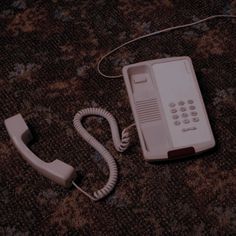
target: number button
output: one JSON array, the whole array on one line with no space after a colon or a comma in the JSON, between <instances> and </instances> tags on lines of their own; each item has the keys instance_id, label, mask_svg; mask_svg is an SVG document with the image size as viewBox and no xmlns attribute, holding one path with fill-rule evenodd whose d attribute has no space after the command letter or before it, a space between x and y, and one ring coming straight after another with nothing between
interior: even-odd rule
<instances>
[{"instance_id":1,"label":"number button","mask_svg":"<svg viewBox=\"0 0 236 236\"><path fill-rule=\"evenodd\" d=\"M176 121L173 123L177 126L178 126L182 123L180 121Z\"/></svg>"},{"instance_id":2,"label":"number button","mask_svg":"<svg viewBox=\"0 0 236 236\"><path fill-rule=\"evenodd\" d=\"M196 108L196 107L192 105L193 106L189 106L190 111L191 110L195 110Z\"/></svg>"},{"instance_id":3,"label":"number button","mask_svg":"<svg viewBox=\"0 0 236 236\"><path fill-rule=\"evenodd\" d=\"M184 101L180 101L179 100L178 105L182 106L186 103Z\"/></svg>"},{"instance_id":4,"label":"number button","mask_svg":"<svg viewBox=\"0 0 236 236\"><path fill-rule=\"evenodd\" d=\"M177 115L173 115L172 118L176 120L177 119L180 117Z\"/></svg>"},{"instance_id":5,"label":"number button","mask_svg":"<svg viewBox=\"0 0 236 236\"><path fill-rule=\"evenodd\" d=\"M184 118L188 117L188 114L186 113L182 113L182 117Z\"/></svg>"},{"instance_id":6,"label":"number button","mask_svg":"<svg viewBox=\"0 0 236 236\"><path fill-rule=\"evenodd\" d=\"M186 108L185 107L181 107L180 110L181 112L185 112L186 110Z\"/></svg>"},{"instance_id":7,"label":"number button","mask_svg":"<svg viewBox=\"0 0 236 236\"><path fill-rule=\"evenodd\" d=\"M173 108L175 109L171 109L171 113L176 113L177 111L177 109Z\"/></svg>"},{"instance_id":8,"label":"number button","mask_svg":"<svg viewBox=\"0 0 236 236\"><path fill-rule=\"evenodd\" d=\"M188 104L193 104L195 102L192 100L188 100L188 102L187 100Z\"/></svg>"},{"instance_id":9,"label":"number button","mask_svg":"<svg viewBox=\"0 0 236 236\"><path fill-rule=\"evenodd\" d=\"M193 122L199 122L199 118L197 117L195 117L191 120L193 120Z\"/></svg>"},{"instance_id":10,"label":"number button","mask_svg":"<svg viewBox=\"0 0 236 236\"><path fill-rule=\"evenodd\" d=\"M186 119L182 121L184 122L182 123L186 124L190 123L190 120L188 119Z\"/></svg>"},{"instance_id":11,"label":"number button","mask_svg":"<svg viewBox=\"0 0 236 236\"><path fill-rule=\"evenodd\" d=\"M197 116L199 114L195 111L194 111L192 112L191 113L192 116Z\"/></svg>"},{"instance_id":12,"label":"number button","mask_svg":"<svg viewBox=\"0 0 236 236\"><path fill-rule=\"evenodd\" d=\"M172 103L169 104L169 107L173 108L174 106L175 108L176 104L172 102Z\"/></svg>"}]
</instances>

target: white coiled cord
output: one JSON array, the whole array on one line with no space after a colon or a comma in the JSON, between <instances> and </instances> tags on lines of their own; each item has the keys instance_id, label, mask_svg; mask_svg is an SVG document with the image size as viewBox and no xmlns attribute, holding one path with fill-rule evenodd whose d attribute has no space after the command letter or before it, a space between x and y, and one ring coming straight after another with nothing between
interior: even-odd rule
<instances>
[{"instance_id":1,"label":"white coiled cord","mask_svg":"<svg viewBox=\"0 0 236 236\"><path fill-rule=\"evenodd\" d=\"M87 196L92 200L96 201L108 195L112 191L116 184L118 174L117 167L116 163L114 159L107 149L100 143L91 135L87 131L83 126L81 121L85 117L93 115L100 116L104 117L109 123L111 130L113 142L115 147L117 151L122 152L126 150L129 146L130 140L129 130L134 124L131 125L122 131L121 140L120 137L117 123L112 114L103 109L99 108L88 108L80 111L75 115L73 122L74 126L77 131L93 148L99 152L104 159L108 165L109 171L110 173L109 178L105 186L99 190L95 191L92 196L87 193L79 187L78 187L74 181L72 183L77 189Z\"/></svg>"}]
</instances>

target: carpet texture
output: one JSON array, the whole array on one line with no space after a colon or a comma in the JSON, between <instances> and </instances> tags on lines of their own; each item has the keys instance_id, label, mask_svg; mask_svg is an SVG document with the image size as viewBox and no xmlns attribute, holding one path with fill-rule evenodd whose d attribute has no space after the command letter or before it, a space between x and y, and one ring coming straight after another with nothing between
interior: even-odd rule
<instances>
[{"instance_id":1,"label":"carpet texture","mask_svg":"<svg viewBox=\"0 0 236 236\"><path fill-rule=\"evenodd\" d=\"M236 56L236 19L218 19L137 42L115 53L102 64L102 71L111 74L119 74L123 65L146 60L176 56L188 56L192 58L217 144L214 149L196 157L174 162L149 164L143 160L138 138L134 136L133 144L125 154L117 153L112 142L109 126L103 118L91 117L85 120L85 126L111 153L117 161L119 172L119 180L114 192L102 201L94 203L74 188L66 189L41 176L24 161L11 142L3 123L5 119L20 112L34 134L35 141L31 146L32 151L45 161L59 159L75 167L80 177L78 181L82 188L91 192L103 186L108 178L108 169L101 156L79 137L73 127L72 120L78 110L89 107L102 107L111 112L117 119L121 129L131 124L133 119L123 79L105 79L96 72L96 64L100 57L113 48L135 37L164 28L195 21L214 14L236 14L236 1L202 1L166 0L152 1L116 0L82 1L68 0L60 1L56 0L44 1L14 0L16 1L1 1L0 6L0 131L0 235L231 235L236 234L236 138L236 96L235 92Z\"/></svg>"}]
</instances>

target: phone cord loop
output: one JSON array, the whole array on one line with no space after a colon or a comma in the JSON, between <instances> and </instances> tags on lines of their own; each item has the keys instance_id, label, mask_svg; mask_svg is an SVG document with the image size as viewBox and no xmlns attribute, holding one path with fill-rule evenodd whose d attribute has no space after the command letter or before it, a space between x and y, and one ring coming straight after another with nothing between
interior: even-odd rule
<instances>
[{"instance_id":1,"label":"phone cord loop","mask_svg":"<svg viewBox=\"0 0 236 236\"><path fill-rule=\"evenodd\" d=\"M81 137L95 149L99 152L106 162L108 166L110 174L109 178L107 182L104 187L94 192L93 197L80 188L73 182L72 183L77 189L87 196L92 200L96 201L108 195L113 189L116 184L118 175L117 166L115 161L113 157L105 147L100 143L91 135L87 131L83 126L82 121L83 118L91 115L100 116L106 119L110 125L112 136L113 142L115 147L118 152L124 152L128 147L130 143L130 136L129 129L135 124L133 124L122 131L121 139L120 136L118 126L116 121L112 114L105 110L100 108L89 108L79 111L75 116L73 122L75 128Z\"/></svg>"}]
</instances>

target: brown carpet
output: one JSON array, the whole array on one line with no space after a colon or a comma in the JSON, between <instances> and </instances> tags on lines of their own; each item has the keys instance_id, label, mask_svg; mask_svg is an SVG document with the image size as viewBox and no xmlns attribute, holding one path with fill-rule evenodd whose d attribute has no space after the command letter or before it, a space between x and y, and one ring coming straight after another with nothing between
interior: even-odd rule
<instances>
[{"instance_id":1,"label":"brown carpet","mask_svg":"<svg viewBox=\"0 0 236 236\"><path fill-rule=\"evenodd\" d=\"M157 36L141 41L121 50L109 58L102 66L103 70L113 74L120 73L122 65L139 61L176 56L188 56L192 58L217 143L216 148L197 157L174 162L150 164L143 160L139 142L136 137L132 147L123 154L117 153L112 145L110 130L104 119L91 117L84 122L86 126L111 152L117 162L119 170L119 181L115 190L108 198L96 203L92 202L73 188L67 190L43 177L36 172L22 159L10 140L3 123L5 119L20 112L33 132L36 140L30 149L45 161L60 159L75 167L81 177L80 186L90 192L102 186L107 180L107 168L100 155L96 152L78 136L73 127L72 120L78 110L89 107L101 107L107 109L117 118L120 128L124 128L133 122L133 118L123 80L105 79L96 72L96 64L99 58L113 48L128 40L153 31L180 24L187 23L215 14L236 14L236 1L206 1L162 0L158 1L110 0L91 1L59 0L41 1L17 0L0 2L0 119L0 235L231 235L236 234L236 138L236 98L235 90L236 60L236 19L217 19L189 28Z\"/></svg>"}]
</instances>

